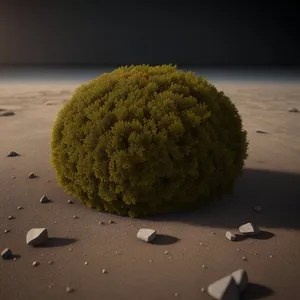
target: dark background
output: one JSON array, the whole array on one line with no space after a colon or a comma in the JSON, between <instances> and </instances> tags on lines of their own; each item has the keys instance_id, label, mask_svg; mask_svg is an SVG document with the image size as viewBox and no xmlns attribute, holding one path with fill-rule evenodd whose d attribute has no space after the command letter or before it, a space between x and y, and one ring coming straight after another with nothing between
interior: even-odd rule
<instances>
[{"instance_id":1,"label":"dark background","mask_svg":"<svg viewBox=\"0 0 300 300\"><path fill-rule=\"evenodd\" d=\"M280 3L264 1L242 1L238 2L220 1L186 1L179 3L172 1L106 1L73 1L42 1L0 0L0 63L9 65L20 64L33 65L38 64L79 65L164 64L215 66L271 66L300 67L299 24L299 10L296 6L296 1L281 1Z\"/></svg>"}]
</instances>

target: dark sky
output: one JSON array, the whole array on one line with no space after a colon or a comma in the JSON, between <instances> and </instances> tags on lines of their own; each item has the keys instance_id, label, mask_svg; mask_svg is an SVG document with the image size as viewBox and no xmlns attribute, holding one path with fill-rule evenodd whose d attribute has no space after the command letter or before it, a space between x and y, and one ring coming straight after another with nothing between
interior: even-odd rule
<instances>
[{"instance_id":1,"label":"dark sky","mask_svg":"<svg viewBox=\"0 0 300 300\"><path fill-rule=\"evenodd\" d=\"M237 2L207 0L205 5L200 1L167 1L126 1L90 1L96 4L91 4L87 1L44 1L0 0L0 64L103 64L107 65L144 63L151 64L171 63L181 65L225 65L229 66L278 65L300 66L299 13L295 2L287 1L274 2L262 1L241 1Z\"/></svg>"}]
</instances>

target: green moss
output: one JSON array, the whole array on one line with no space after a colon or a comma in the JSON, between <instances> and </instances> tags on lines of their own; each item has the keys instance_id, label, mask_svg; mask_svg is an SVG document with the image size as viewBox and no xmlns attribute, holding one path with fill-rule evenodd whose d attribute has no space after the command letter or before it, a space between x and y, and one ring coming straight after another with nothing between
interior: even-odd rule
<instances>
[{"instance_id":1,"label":"green moss","mask_svg":"<svg viewBox=\"0 0 300 300\"><path fill-rule=\"evenodd\" d=\"M237 177L241 174L247 154L248 142L241 118L236 108L229 98L201 77L196 77L194 73L177 70L176 66L167 65L151 67L147 65L120 67L110 73L106 73L79 87L57 116L52 133L52 161L59 183L66 191L79 199L87 205L101 211L105 211L134 217L149 214L189 209L231 192Z\"/></svg>"}]
</instances>

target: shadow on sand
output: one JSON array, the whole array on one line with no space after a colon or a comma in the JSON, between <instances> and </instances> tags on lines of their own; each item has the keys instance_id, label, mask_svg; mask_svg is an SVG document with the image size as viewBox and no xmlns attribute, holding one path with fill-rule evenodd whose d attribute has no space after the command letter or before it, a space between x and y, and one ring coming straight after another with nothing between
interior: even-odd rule
<instances>
[{"instance_id":1,"label":"shadow on sand","mask_svg":"<svg viewBox=\"0 0 300 300\"><path fill-rule=\"evenodd\" d=\"M274 294L274 292L270 289L262 285L253 283L249 283L245 290L243 291L241 299L243 300L247 300L262 299L262 298L270 296Z\"/></svg>"},{"instance_id":2,"label":"shadow on sand","mask_svg":"<svg viewBox=\"0 0 300 300\"><path fill-rule=\"evenodd\" d=\"M152 244L157 245L169 245L177 243L180 239L177 238L173 236L161 234L157 234L155 239L152 243Z\"/></svg>"},{"instance_id":3,"label":"shadow on sand","mask_svg":"<svg viewBox=\"0 0 300 300\"><path fill-rule=\"evenodd\" d=\"M273 228L300 229L300 221L299 217L300 205L300 174L251 169L246 168L242 177L237 181L234 193L220 200L213 202L204 209L191 212L151 216L142 219L154 221L175 221L182 222L194 225L223 228L237 228L242 224L248 222L252 222L261 227ZM272 238L273 234L269 232L265 231L255 238L264 239ZM253 207L257 205L261 206L263 210L259 213L253 211Z\"/></svg>"},{"instance_id":4,"label":"shadow on sand","mask_svg":"<svg viewBox=\"0 0 300 300\"><path fill-rule=\"evenodd\" d=\"M61 247L69 245L74 243L78 240L70 238L61 238L53 237L48 239L47 243L43 244L44 245L35 246L35 248L42 248L57 247Z\"/></svg>"}]
</instances>

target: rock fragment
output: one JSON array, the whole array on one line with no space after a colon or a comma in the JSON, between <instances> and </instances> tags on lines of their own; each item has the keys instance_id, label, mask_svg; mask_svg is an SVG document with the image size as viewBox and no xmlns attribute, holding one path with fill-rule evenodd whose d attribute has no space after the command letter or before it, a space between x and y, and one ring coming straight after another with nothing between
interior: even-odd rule
<instances>
[{"instance_id":1,"label":"rock fragment","mask_svg":"<svg viewBox=\"0 0 300 300\"><path fill-rule=\"evenodd\" d=\"M232 232L228 231L225 233L226 240L227 239L231 241L235 241L236 239L236 235L231 233Z\"/></svg>"},{"instance_id":2,"label":"rock fragment","mask_svg":"<svg viewBox=\"0 0 300 300\"><path fill-rule=\"evenodd\" d=\"M231 274L233 277L238 287L240 292L241 292L247 287L248 283L248 276L246 271L242 269L239 269Z\"/></svg>"},{"instance_id":3,"label":"rock fragment","mask_svg":"<svg viewBox=\"0 0 300 300\"><path fill-rule=\"evenodd\" d=\"M16 152L14 151L13 151L12 151L8 153L7 156L8 157L15 157L20 155Z\"/></svg>"},{"instance_id":4,"label":"rock fragment","mask_svg":"<svg viewBox=\"0 0 300 300\"><path fill-rule=\"evenodd\" d=\"M299 110L296 108L289 108L288 111L289 112L299 113Z\"/></svg>"},{"instance_id":5,"label":"rock fragment","mask_svg":"<svg viewBox=\"0 0 300 300\"><path fill-rule=\"evenodd\" d=\"M29 172L28 178L33 179L31 178L36 178L37 177L32 171L30 174Z\"/></svg>"},{"instance_id":6,"label":"rock fragment","mask_svg":"<svg viewBox=\"0 0 300 300\"><path fill-rule=\"evenodd\" d=\"M258 130L257 129L256 133L263 134L267 134L267 132L266 131Z\"/></svg>"},{"instance_id":7,"label":"rock fragment","mask_svg":"<svg viewBox=\"0 0 300 300\"><path fill-rule=\"evenodd\" d=\"M45 195L43 195L40 199L40 203L48 203L49 201L48 197Z\"/></svg>"},{"instance_id":8,"label":"rock fragment","mask_svg":"<svg viewBox=\"0 0 300 300\"><path fill-rule=\"evenodd\" d=\"M72 200L68 200L68 204L74 204L74 202Z\"/></svg>"},{"instance_id":9,"label":"rock fragment","mask_svg":"<svg viewBox=\"0 0 300 300\"><path fill-rule=\"evenodd\" d=\"M34 228L30 230L29 230L26 236L26 242L27 244L32 246L36 246L44 244L48 241L48 232L46 228Z\"/></svg>"},{"instance_id":10,"label":"rock fragment","mask_svg":"<svg viewBox=\"0 0 300 300\"><path fill-rule=\"evenodd\" d=\"M12 250L9 248L5 248L1 253L1 257L4 259L11 259L13 256Z\"/></svg>"},{"instance_id":11,"label":"rock fragment","mask_svg":"<svg viewBox=\"0 0 300 300\"><path fill-rule=\"evenodd\" d=\"M8 220L12 220L16 218L15 217L11 215L9 217L8 215Z\"/></svg>"},{"instance_id":12,"label":"rock fragment","mask_svg":"<svg viewBox=\"0 0 300 300\"><path fill-rule=\"evenodd\" d=\"M137 234L137 238L144 241L148 243L153 242L156 237L156 231L152 229L140 229Z\"/></svg>"},{"instance_id":13,"label":"rock fragment","mask_svg":"<svg viewBox=\"0 0 300 300\"><path fill-rule=\"evenodd\" d=\"M13 111L3 110L1 111L0 112L0 117L11 116L15 115L15 112Z\"/></svg>"},{"instance_id":14,"label":"rock fragment","mask_svg":"<svg viewBox=\"0 0 300 300\"><path fill-rule=\"evenodd\" d=\"M32 264L33 267L35 267L39 266L40 263L36 261L35 260Z\"/></svg>"},{"instance_id":15,"label":"rock fragment","mask_svg":"<svg viewBox=\"0 0 300 300\"><path fill-rule=\"evenodd\" d=\"M66 287L66 291L67 293L71 293L75 291L74 288L70 287Z\"/></svg>"},{"instance_id":16,"label":"rock fragment","mask_svg":"<svg viewBox=\"0 0 300 300\"><path fill-rule=\"evenodd\" d=\"M218 280L215 282L209 285L207 289L208 294L215 299L220 300L238 300L240 299L240 295L238 287L233 277L233 276L230 275Z\"/></svg>"},{"instance_id":17,"label":"rock fragment","mask_svg":"<svg viewBox=\"0 0 300 300\"><path fill-rule=\"evenodd\" d=\"M252 223L249 222L249 223L244 224L239 227L239 231L243 234L249 236L255 236L259 234L260 233L260 229Z\"/></svg>"}]
</instances>

